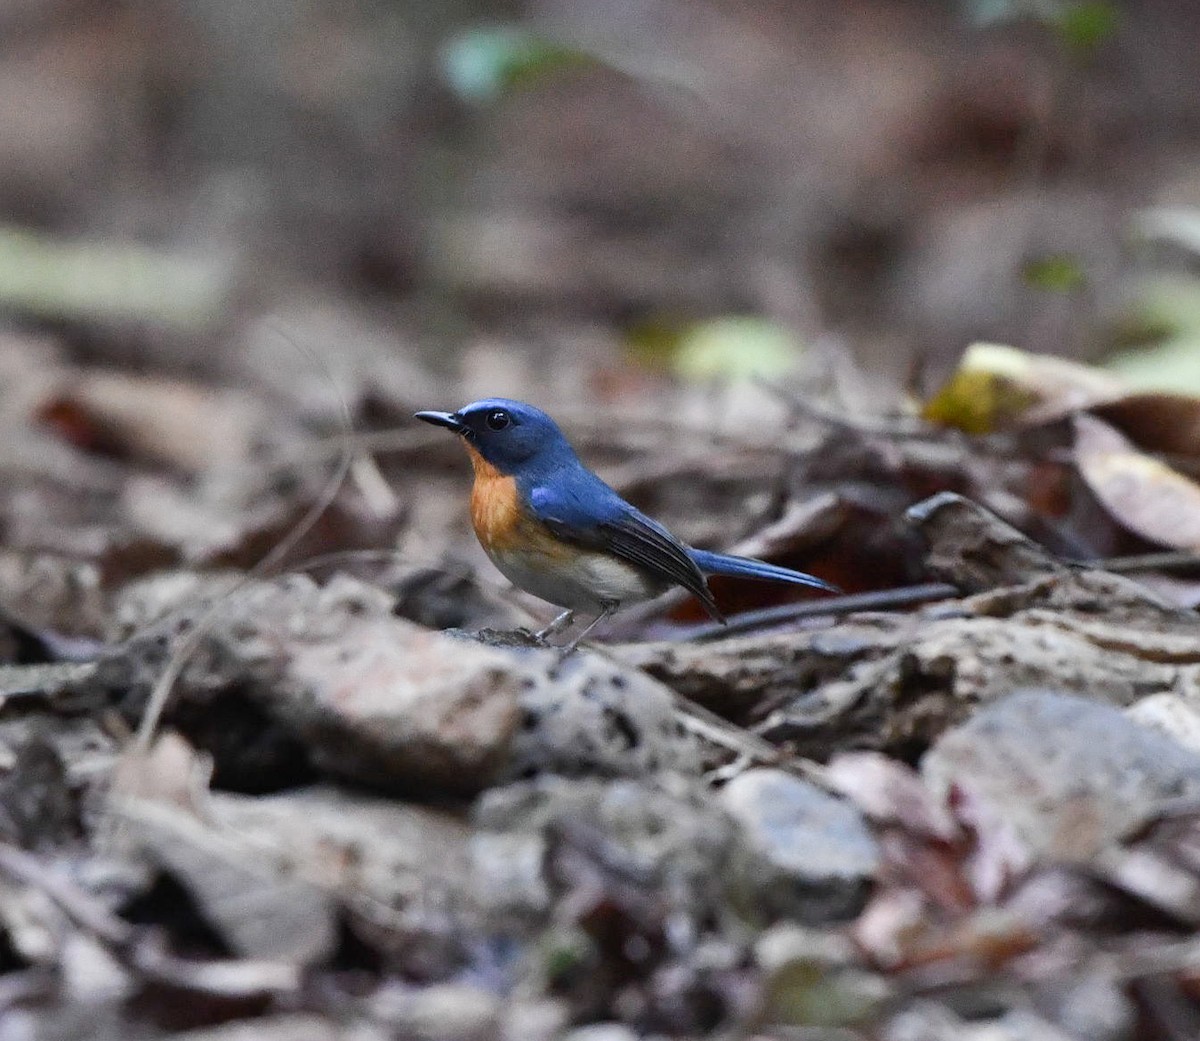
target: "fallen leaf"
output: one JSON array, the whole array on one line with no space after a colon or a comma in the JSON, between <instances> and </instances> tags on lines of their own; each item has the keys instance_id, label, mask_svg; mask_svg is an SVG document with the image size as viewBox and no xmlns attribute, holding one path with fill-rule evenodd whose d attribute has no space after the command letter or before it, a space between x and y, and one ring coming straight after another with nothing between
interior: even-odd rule
<instances>
[{"instance_id":1,"label":"fallen leaf","mask_svg":"<svg viewBox=\"0 0 1200 1041\"><path fill-rule=\"evenodd\" d=\"M219 464L246 463L266 430L262 404L244 393L158 377L138 376L115 372L91 371L71 374L40 406L37 418L78 448L160 465L165 464L187 472L200 472Z\"/></svg>"},{"instance_id":2,"label":"fallen leaf","mask_svg":"<svg viewBox=\"0 0 1200 1041\"><path fill-rule=\"evenodd\" d=\"M515 26L471 28L453 38L442 48L441 71L451 88L463 99L476 103L493 102L513 88L531 83L559 70L596 63L587 53Z\"/></svg>"},{"instance_id":3,"label":"fallen leaf","mask_svg":"<svg viewBox=\"0 0 1200 1041\"><path fill-rule=\"evenodd\" d=\"M117 761L110 784L110 794L115 798L144 799L173 805L198 812L207 797L208 787L212 772L212 765L208 757L198 752L180 735L168 732L159 737L147 751L131 746Z\"/></svg>"},{"instance_id":4,"label":"fallen leaf","mask_svg":"<svg viewBox=\"0 0 1200 1041\"><path fill-rule=\"evenodd\" d=\"M697 324L683 333L674 357L674 368L679 375L689 380L777 378L795 369L804 347L788 329L767 319L754 316L727 316Z\"/></svg>"},{"instance_id":5,"label":"fallen leaf","mask_svg":"<svg viewBox=\"0 0 1200 1041\"><path fill-rule=\"evenodd\" d=\"M220 319L229 306L231 291L227 265L215 257L193 257L154 250L129 242L62 239L6 225L0 227L0 300L8 310L41 317L110 321L134 321L185 329L205 328Z\"/></svg>"},{"instance_id":6,"label":"fallen leaf","mask_svg":"<svg viewBox=\"0 0 1200 1041\"><path fill-rule=\"evenodd\" d=\"M1117 430L1093 416L1081 415L1075 417L1075 458L1078 469L1089 488L1111 516L1126 529L1152 542L1181 549L1200 549L1200 486L1162 462L1139 451Z\"/></svg>"},{"instance_id":7,"label":"fallen leaf","mask_svg":"<svg viewBox=\"0 0 1200 1041\"><path fill-rule=\"evenodd\" d=\"M1000 344L975 343L966 350L955 374L922 408L922 417L935 424L957 428L972 434L983 434L1010 427L1039 424L1121 396L1127 386L1121 379L1099 369L1055 357L1034 354Z\"/></svg>"},{"instance_id":8,"label":"fallen leaf","mask_svg":"<svg viewBox=\"0 0 1200 1041\"><path fill-rule=\"evenodd\" d=\"M1141 448L1147 451L1189 456L1200 456L1200 397L1182 394L1147 392L1128 395L1117 400L1098 406L1090 411L1120 429Z\"/></svg>"}]
</instances>

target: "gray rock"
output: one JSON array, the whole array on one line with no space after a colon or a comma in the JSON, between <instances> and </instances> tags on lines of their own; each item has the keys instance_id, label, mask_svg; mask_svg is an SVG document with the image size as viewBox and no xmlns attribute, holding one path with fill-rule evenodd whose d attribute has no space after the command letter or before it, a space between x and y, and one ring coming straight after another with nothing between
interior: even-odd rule
<instances>
[{"instance_id":1,"label":"gray rock","mask_svg":"<svg viewBox=\"0 0 1200 1041\"><path fill-rule=\"evenodd\" d=\"M483 830L473 835L470 845L470 856L475 892L479 894L482 904L491 911L516 921L529 921L547 913L551 907L552 895L544 873L545 859L548 849L546 837L538 831L524 830L505 832Z\"/></svg>"},{"instance_id":2,"label":"gray rock","mask_svg":"<svg viewBox=\"0 0 1200 1041\"><path fill-rule=\"evenodd\" d=\"M488 902L488 910L498 920L522 929L537 927L538 917L530 911L549 911L541 896L549 882L544 876L545 861L555 847L565 844L597 858L639 892L639 898L655 902L660 914L685 930L712 913L723 913L727 903L728 867L736 837L735 826L703 786L677 775L666 775L654 786L635 780L567 779L549 776L490 790L477 801L473 816L478 831L472 847L477 899ZM504 889L494 885L503 878Z\"/></svg>"},{"instance_id":3,"label":"gray rock","mask_svg":"<svg viewBox=\"0 0 1200 1041\"><path fill-rule=\"evenodd\" d=\"M638 1041L638 1034L629 1027L623 1024L614 1022L596 1023L574 1029L565 1035L562 1041Z\"/></svg>"},{"instance_id":4,"label":"gray rock","mask_svg":"<svg viewBox=\"0 0 1200 1041\"><path fill-rule=\"evenodd\" d=\"M523 997L509 1002L502 1012L502 1021L498 1037L499 1041L557 1041L565 1031L570 1020L570 1004L562 999L535 998Z\"/></svg>"},{"instance_id":5,"label":"gray rock","mask_svg":"<svg viewBox=\"0 0 1200 1041\"><path fill-rule=\"evenodd\" d=\"M793 915L814 924L850 917L861 908L879 861L879 849L859 811L849 803L834 797L812 784L778 769L751 769L731 781L721 793L722 803L742 828L744 841L739 862L741 879L753 901L769 913Z\"/></svg>"},{"instance_id":6,"label":"gray rock","mask_svg":"<svg viewBox=\"0 0 1200 1041\"><path fill-rule=\"evenodd\" d=\"M674 695L663 685L640 671L620 665L599 654L581 650L525 685L519 697L522 724L514 737L504 775L513 780L540 772L640 777L666 770L691 773L699 771L700 757L697 742L679 725L674 708Z\"/></svg>"},{"instance_id":7,"label":"gray rock","mask_svg":"<svg viewBox=\"0 0 1200 1041\"><path fill-rule=\"evenodd\" d=\"M362 613L330 594L326 610L342 623L334 633L321 629L286 634L288 657L283 667L285 682L265 695L266 709L304 742L316 764L329 773L386 789L430 786L439 790L474 791L493 781L507 760L518 719L518 695L527 678L522 663L499 651L457 642L386 614Z\"/></svg>"},{"instance_id":8,"label":"gray rock","mask_svg":"<svg viewBox=\"0 0 1200 1041\"><path fill-rule=\"evenodd\" d=\"M431 917L442 920L450 907L463 907L469 886L467 826L460 819L438 811L324 787L259 798L214 792L203 799L203 813L166 799L121 796L109 805L121 824L119 835L139 854L172 874L191 894L203 916L237 953L247 956L309 965L326 957L336 947L339 908L369 928L382 918L412 946Z\"/></svg>"},{"instance_id":9,"label":"gray rock","mask_svg":"<svg viewBox=\"0 0 1200 1041\"><path fill-rule=\"evenodd\" d=\"M1144 824L1175 798L1200 795L1200 755L1172 739L1131 720L1118 708L1050 691L1031 690L1017 693L978 712L969 722L945 734L925 756L920 768L932 790L947 798L952 789L968 805L978 827L995 837L1002 829L1034 859L1080 863Z\"/></svg>"},{"instance_id":10,"label":"gray rock","mask_svg":"<svg viewBox=\"0 0 1200 1041\"><path fill-rule=\"evenodd\" d=\"M1059 1026L1072 1038L1085 1038L1089 1041L1122 1041L1133 1036L1139 1016L1131 998L1125 993L1124 983L1099 972L1090 972L1077 977L1054 981L1036 996L1036 1006L1046 1017Z\"/></svg>"},{"instance_id":11,"label":"gray rock","mask_svg":"<svg viewBox=\"0 0 1200 1041\"><path fill-rule=\"evenodd\" d=\"M274 1016L236 1021L213 1027L177 1033L172 1035L180 1041L383 1041L388 1035L375 1024L364 1022L343 1022L313 1014L291 1013Z\"/></svg>"},{"instance_id":12,"label":"gray rock","mask_svg":"<svg viewBox=\"0 0 1200 1041\"><path fill-rule=\"evenodd\" d=\"M394 914L417 913L430 906L440 909L459 900L469 881L469 828L461 818L447 812L322 786L277 795L255 797L214 793L207 804L215 822L249 842L270 849L290 863L303 866L309 878L353 904L360 899Z\"/></svg>"},{"instance_id":13,"label":"gray rock","mask_svg":"<svg viewBox=\"0 0 1200 1041\"><path fill-rule=\"evenodd\" d=\"M164 802L137 800L114 805L113 810L122 819L123 841L153 864L169 873L191 896L203 917L239 956L303 965L317 963L329 955L337 943L336 900L320 886L293 871L287 856L267 843L251 845L195 816L190 810Z\"/></svg>"},{"instance_id":14,"label":"gray rock","mask_svg":"<svg viewBox=\"0 0 1200 1041\"><path fill-rule=\"evenodd\" d=\"M372 1019L385 1022L393 1027L395 1035L420 1041L489 1041L497 1036L500 1024L501 1002L495 995L466 984L446 983L420 987L413 987L394 984L383 988L370 999Z\"/></svg>"},{"instance_id":15,"label":"gray rock","mask_svg":"<svg viewBox=\"0 0 1200 1041\"><path fill-rule=\"evenodd\" d=\"M891 1019L884 1027L879 1035L883 1041L1070 1041L1067 1035L1046 1020L1026 1009L1013 1009L997 1019L971 1020L961 1018L943 1004L927 1000L915 1002Z\"/></svg>"},{"instance_id":16,"label":"gray rock","mask_svg":"<svg viewBox=\"0 0 1200 1041\"><path fill-rule=\"evenodd\" d=\"M99 683L132 695L126 707L139 716L144 698L165 665L162 636L202 623L207 633L176 685L176 699L166 718L215 758L218 771L237 771L245 759L254 786L267 786L299 757L326 773L388 791L474 793L498 781L547 772L639 777L664 769L692 772L700 768L697 743L676 724L671 692L637 670L584 651L560 662L557 652L537 648L497 646L431 632L395 616L389 594L342 575L322 586L295 574L273 582L251 582L231 592L226 578L207 586L165 575L126 591L119 613L124 624L142 627L142 633L102 666ZM247 698L259 712L247 712Z\"/></svg>"},{"instance_id":17,"label":"gray rock","mask_svg":"<svg viewBox=\"0 0 1200 1041\"><path fill-rule=\"evenodd\" d=\"M1147 696L1125 710L1128 717L1139 724L1150 728L1172 738L1192 751L1200 753L1200 699L1170 692L1165 692Z\"/></svg>"},{"instance_id":18,"label":"gray rock","mask_svg":"<svg viewBox=\"0 0 1200 1041\"><path fill-rule=\"evenodd\" d=\"M304 575L291 575L275 581L251 581L231 592L226 578L200 585L167 574L125 590L117 614L126 625L138 625L140 633L101 666L101 680L130 692L127 708L135 716L165 664L163 637L203 624L206 634L182 673L166 717L216 758L218 770L239 770L238 756L274 762L262 749L283 743L329 774L387 790L422 788L472 793L491 781L505 760L518 719L517 696L525 677L504 652L458 643L393 616L389 594L346 576L336 576L322 587ZM224 719L226 732L212 732L209 719ZM230 696L237 700L236 710L222 705Z\"/></svg>"}]
</instances>

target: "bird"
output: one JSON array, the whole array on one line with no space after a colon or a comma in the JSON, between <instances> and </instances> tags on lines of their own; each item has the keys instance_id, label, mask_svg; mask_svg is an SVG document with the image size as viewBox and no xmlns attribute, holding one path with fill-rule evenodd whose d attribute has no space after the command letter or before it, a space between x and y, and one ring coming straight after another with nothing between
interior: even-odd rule
<instances>
[{"instance_id":1,"label":"bird","mask_svg":"<svg viewBox=\"0 0 1200 1041\"><path fill-rule=\"evenodd\" d=\"M624 606L656 597L677 585L695 595L710 616L723 624L725 620L708 586L706 576L717 575L782 582L838 593L838 588L814 576L752 559L711 552L686 545L661 525L630 504L583 463L555 421L545 412L521 401L497 397L477 400L454 412L419 411L414 418L449 430L460 436L474 469L469 509L476 537L496 568L516 586L565 610L533 637L542 645L571 627L577 613L595 616L561 651L569 655L595 627Z\"/></svg>"}]
</instances>

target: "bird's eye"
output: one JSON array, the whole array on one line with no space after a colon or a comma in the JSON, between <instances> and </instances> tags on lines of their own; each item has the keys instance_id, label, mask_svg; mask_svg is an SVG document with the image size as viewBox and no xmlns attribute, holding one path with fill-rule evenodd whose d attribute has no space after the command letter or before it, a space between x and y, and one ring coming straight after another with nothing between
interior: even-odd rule
<instances>
[{"instance_id":1,"label":"bird's eye","mask_svg":"<svg viewBox=\"0 0 1200 1041\"><path fill-rule=\"evenodd\" d=\"M510 425L511 420L509 414L503 410L495 410L487 414L485 421L488 428L494 431L499 431L504 429Z\"/></svg>"}]
</instances>

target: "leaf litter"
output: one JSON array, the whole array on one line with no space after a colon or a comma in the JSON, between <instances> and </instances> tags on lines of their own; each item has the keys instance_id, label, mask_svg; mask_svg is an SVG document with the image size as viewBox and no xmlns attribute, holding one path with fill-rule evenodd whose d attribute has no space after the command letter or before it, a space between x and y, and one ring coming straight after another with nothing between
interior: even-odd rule
<instances>
[{"instance_id":1,"label":"leaf litter","mask_svg":"<svg viewBox=\"0 0 1200 1041\"><path fill-rule=\"evenodd\" d=\"M1103 522L1105 546L1191 545L1146 529L1154 488L1113 489L1095 475L1098 452L1144 458L1181 445L1114 433L1109 399L1068 422L1046 412L1028 427L965 438L919 423L898 439L886 428L799 414L786 444L738 446L773 490L749 508L735 474L671 468L670 453L646 457L642 435L584 428L585 451L617 461L616 482L685 534L698 493L724 544L828 575L859 597L790 617L753 587L721 588L748 621L699 640L690 605L669 600L612 627L618 639L569 657L475 633L531 624L545 608L490 581L461 522L462 476L439 446L403 431L324 436L337 448L279 468L279 446L244 442L235 459L198 470L188 450L92 435L96 406L54 426L33 409L13 425L53 440L80 474L96 459L108 496L70 522L105 526L104 538L9 542L12 566L43 577L6 586L7 653L0 724L0 924L9 952L3 1001L47 1036L65 1036L67 1010L88 1001L114 1036L137 1020L161 1031L247 1029L253 1037L304 1036L351 1021L361 1036L556 1037L573 1025L618 1021L637 1031L841 1029L891 1036L948 1029L966 1007L1027 1010L1046 1026L1134 1037L1132 1023L1195 999L1200 952L1190 940L1200 886L1200 758L1195 741L1200 652L1192 611L1082 553ZM273 484L283 522L273 530L239 505L229 509L218 552L194 549L212 488L231 504L251 503ZM12 465L0 514L62 485L66 473ZM367 483L344 481L357 452L369 457L394 500L382 517ZM113 550L153 514L159 551L113 557ZM1047 480L1061 503L1102 501L1106 512L1045 508ZM923 606L898 607L907 582L937 590ZM278 551L283 531L297 541L295 517L311 521L303 548ZM153 436L187 439L187 408ZM84 635L81 662L63 656Z\"/></svg>"}]
</instances>

